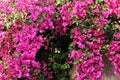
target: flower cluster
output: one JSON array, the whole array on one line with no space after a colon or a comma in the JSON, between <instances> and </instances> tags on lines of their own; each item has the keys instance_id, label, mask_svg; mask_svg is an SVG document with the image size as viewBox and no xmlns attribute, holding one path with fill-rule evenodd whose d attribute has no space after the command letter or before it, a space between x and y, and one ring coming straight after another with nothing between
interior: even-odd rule
<instances>
[{"instance_id":1,"label":"flower cluster","mask_svg":"<svg viewBox=\"0 0 120 80\"><path fill-rule=\"evenodd\" d=\"M0 56L1 60L2 60L0 64L1 68L0 75L0 79L4 80L5 79L13 79L11 80L18 79L26 79L33 80L39 77L38 75L41 73L41 70L42 66L40 65L46 64L41 62L36 61L36 52L42 47L40 46L45 46L44 43L45 40L46 42L46 38L42 37L42 35L40 35L41 31L45 29L50 29L50 30L55 29L51 20L54 13L52 10L54 10L52 6L50 9L50 5L47 9L47 7L42 8L35 6L36 3L39 3L35 1L37 0L32 1L28 1L24 0L23 1L19 0L16 3L15 1L15 5L11 5L12 3L13 2L7 3L6 2L4 6L3 4L3 10L5 6L8 5L14 7L10 10L15 9L11 13L10 12L8 17L8 13L1 14L1 21L0 37ZM46 22L39 22L39 24L34 22L34 21L39 19L38 18L39 15L43 16L42 19ZM21 9L24 11L21 11L20 15L17 14ZM43 13L48 15L44 16L42 15ZM27 14L27 12L30 12L30 15ZM50 75L48 79L51 78L51 75L49 74ZM42 9L41 14L40 12L41 8ZM2 15L5 15L5 17L2 17ZM37 15L36 13L40 13L40 14ZM49 25L48 28L47 27L47 25ZM11 20L7 20L10 19L11 17ZM16 10L18 9L18 11ZM6 11L8 11L7 9ZM17 13L15 13L16 11ZM45 67L47 67L46 65ZM21 6L22 5L24 6ZM25 9L27 10L24 10ZM34 12L35 11L37 12ZM40 25L41 24L43 25ZM44 70L44 67L43 68Z\"/></svg>"},{"instance_id":2,"label":"flower cluster","mask_svg":"<svg viewBox=\"0 0 120 80\"><path fill-rule=\"evenodd\" d=\"M103 78L102 77L102 69L103 71L102 67L105 65L102 63L102 56L100 52L101 46L102 48L104 41L105 43L105 32L102 30L98 31L93 29L94 30L90 30L82 32L83 31L79 28L76 29L72 32L72 36L70 37L74 38L74 40L73 45L78 47L77 49L79 50L72 50L71 52L70 59L74 60L73 63L74 64L76 65L78 70L79 76L77 78L78 80L87 79L94 80Z\"/></svg>"},{"instance_id":3,"label":"flower cluster","mask_svg":"<svg viewBox=\"0 0 120 80\"><path fill-rule=\"evenodd\" d=\"M109 47L110 49L107 53L108 56L110 61L112 61L112 65L113 65L115 69L114 73L118 75L119 73L120 75L120 70L119 72L120 66L119 68L120 64L119 66L120 57L120 53L119 55L120 50L119 39L120 39L119 36L120 33L116 33L115 35L114 33L114 37L118 40L114 40L110 43Z\"/></svg>"}]
</instances>

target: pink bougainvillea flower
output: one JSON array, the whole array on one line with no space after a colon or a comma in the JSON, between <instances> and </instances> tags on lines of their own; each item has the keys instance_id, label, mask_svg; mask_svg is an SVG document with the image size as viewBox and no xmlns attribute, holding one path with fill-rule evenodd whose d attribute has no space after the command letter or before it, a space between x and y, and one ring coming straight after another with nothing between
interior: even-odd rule
<instances>
[{"instance_id":1,"label":"pink bougainvillea flower","mask_svg":"<svg viewBox=\"0 0 120 80\"><path fill-rule=\"evenodd\" d=\"M84 49L85 47L85 45L80 42L77 42L79 48Z\"/></svg>"},{"instance_id":2,"label":"pink bougainvillea flower","mask_svg":"<svg viewBox=\"0 0 120 80\"><path fill-rule=\"evenodd\" d=\"M120 39L120 33L117 33L115 34L114 35L115 38Z\"/></svg>"}]
</instances>

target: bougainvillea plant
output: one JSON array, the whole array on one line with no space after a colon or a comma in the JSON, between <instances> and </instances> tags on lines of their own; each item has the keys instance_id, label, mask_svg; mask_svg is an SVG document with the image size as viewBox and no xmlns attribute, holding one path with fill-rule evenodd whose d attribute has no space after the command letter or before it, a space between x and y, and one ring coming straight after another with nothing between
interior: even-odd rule
<instances>
[{"instance_id":1,"label":"bougainvillea plant","mask_svg":"<svg viewBox=\"0 0 120 80\"><path fill-rule=\"evenodd\" d=\"M0 0L0 80L70 80L69 72L73 65L77 67L78 75L75 76L76 80L103 80L103 74L102 76L104 66L103 61L103 56L107 56L111 63L115 68L114 73L119 76L120 72L120 0Z\"/></svg>"}]
</instances>

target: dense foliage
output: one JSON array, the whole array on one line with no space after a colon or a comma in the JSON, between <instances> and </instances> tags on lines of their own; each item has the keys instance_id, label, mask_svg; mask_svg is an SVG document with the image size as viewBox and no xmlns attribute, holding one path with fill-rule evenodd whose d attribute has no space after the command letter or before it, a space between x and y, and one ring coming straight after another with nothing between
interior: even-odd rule
<instances>
[{"instance_id":1,"label":"dense foliage","mask_svg":"<svg viewBox=\"0 0 120 80\"><path fill-rule=\"evenodd\" d=\"M94 80L99 79L99 80L103 79L102 73L104 66L102 56L107 56L112 63L115 69L114 73L119 76L120 72L120 0L0 0L0 80L70 80L69 75L69 71L73 65L77 67L78 76L76 74L76 80Z\"/></svg>"}]
</instances>

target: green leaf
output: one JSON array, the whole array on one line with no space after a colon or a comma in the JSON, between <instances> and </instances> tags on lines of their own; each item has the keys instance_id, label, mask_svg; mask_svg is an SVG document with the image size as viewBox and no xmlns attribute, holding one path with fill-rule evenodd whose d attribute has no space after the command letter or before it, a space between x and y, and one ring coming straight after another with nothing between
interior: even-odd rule
<instances>
[{"instance_id":1,"label":"green leaf","mask_svg":"<svg viewBox=\"0 0 120 80\"><path fill-rule=\"evenodd\" d=\"M11 25L11 22L6 22L8 23L4 23L6 24L4 25L6 29L9 29Z\"/></svg>"},{"instance_id":2,"label":"green leaf","mask_svg":"<svg viewBox=\"0 0 120 80\"><path fill-rule=\"evenodd\" d=\"M99 4L104 2L104 0L97 0L95 1Z\"/></svg>"},{"instance_id":3,"label":"green leaf","mask_svg":"<svg viewBox=\"0 0 120 80\"><path fill-rule=\"evenodd\" d=\"M76 59L78 60L74 60L73 63L73 64L77 64L77 63L81 62L81 59Z\"/></svg>"},{"instance_id":4,"label":"green leaf","mask_svg":"<svg viewBox=\"0 0 120 80\"><path fill-rule=\"evenodd\" d=\"M26 19L26 21L25 22L29 24L33 21L30 19Z\"/></svg>"},{"instance_id":5,"label":"green leaf","mask_svg":"<svg viewBox=\"0 0 120 80\"><path fill-rule=\"evenodd\" d=\"M53 67L54 70L58 69L60 66L61 65L57 63L53 63L52 67Z\"/></svg>"},{"instance_id":6,"label":"green leaf","mask_svg":"<svg viewBox=\"0 0 120 80\"><path fill-rule=\"evenodd\" d=\"M70 67L70 65L68 64L64 64L60 67L63 69L69 69Z\"/></svg>"},{"instance_id":7,"label":"green leaf","mask_svg":"<svg viewBox=\"0 0 120 80\"><path fill-rule=\"evenodd\" d=\"M59 48L55 48L55 53L61 53L60 50L57 49Z\"/></svg>"},{"instance_id":8,"label":"green leaf","mask_svg":"<svg viewBox=\"0 0 120 80\"><path fill-rule=\"evenodd\" d=\"M99 32L100 32L101 28L100 27L96 30Z\"/></svg>"},{"instance_id":9,"label":"green leaf","mask_svg":"<svg viewBox=\"0 0 120 80\"><path fill-rule=\"evenodd\" d=\"M66 4L65 3L65 0L62 0L62 5Z\"/></svg>"},{"instance_id":10,"label":"green leaf","mask_svg":"<svg viewBox=\"0 0 120 80\"><path fill-rule=\"evenodd\" d=\"M4 15L4 21L8 20L7 19L6 15Z\"/></svg>"},{"instance_id":11,"label":"green leaf","mask_svg":"<svg viewBox=\"0 0 120 80\"><path fill-rule=\"evenodd\" d=\"M14 13L13 16L14 21L15 20L20 18L19 17L18 13Z\"/></svg>"},{"instance_id":12,"label":"green leaf","mask_svg":"<svg viewBox=\"0 0 120 80\"><path fill-rule=\"evenodd\" d=\"M7 69L8 67L8 63L6 61L5 64L4 69Z\"/></svg>"},{"instance_id":13,"label":"green leaf","mask_svg":"<svg viewBox=\"0 0 120 80\"><path fill-rule=\"evenodd\" d=\"M56 6L60 4L61 0L56 0Z\"/></svg>"}]
</instances>

